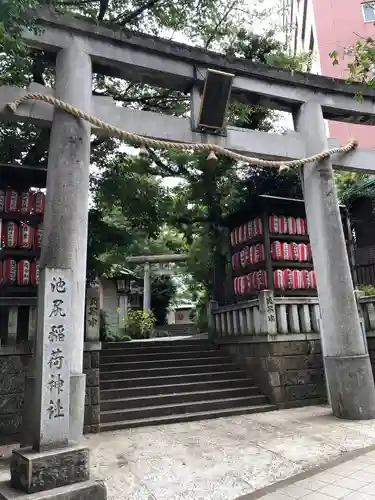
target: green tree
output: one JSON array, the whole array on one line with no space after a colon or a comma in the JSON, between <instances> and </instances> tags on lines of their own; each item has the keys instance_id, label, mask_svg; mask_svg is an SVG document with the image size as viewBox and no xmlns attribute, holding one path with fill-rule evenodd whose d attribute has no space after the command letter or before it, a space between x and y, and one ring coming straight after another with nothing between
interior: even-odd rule
<instances>
[{"instance_id":1,"label":"green tree","mask_svg":"<svg viewBox=\"0 0 375 500\"><path fill-rule=\"evenodd\" d=\"M93 208L90 212L89 243L89 270L99 272L128 255L162 248L183 250L187 246L192 248L192 255L198 255L199 248L202 256L192 264L193 274L201 286L208 288L209 296L224 300L223 294L227 256L227 235L223 227L223 217L249 195L250 189L256 184L279 183L280 177L277 172L251 170L247 168L238 169L233 162L225 158L207 162L206 155L194 155L171 151L162 154L148 148L148 155L134 158L118 152L119 141L94 137L91 145L92 162L101 174L92 179ZM268 34L262 37L250 33L244 27L247 12L241 1L219 0L182 0L177 6L174 0L124 1L51 0L49 4L61 10L69 10L122 27L154 34L182 34L194 44L258 62L269 63L298 70L305 61L304 56L297 59L285 56L281 45ZM0 34L0 50L7 54L0 62L4 82L25 86L30 80L42 83L53 81L53 74L41 53L27 52L19 36L22 26L34 27L32 15L24 16L28 8L46 4L37 0L7 0L2 3ZM94 94L109 96L127 106L181 116L186 114L189 104L189 94L130 83L96 74L94 80ZM6 161L46 163L49 131L25 126L4 126L0 130L0 156ZM250 129L271 130L275 115L268 110L234 102L230 109L230 123ZM172 192L165 189L162 181L169 177L180 177L184 183ZM172 239L164 240L167 227L176 228Z\"/></svg>"},{"instance_id":2,"label":"green tree","mask_svg":"<svg viewBox=\"0 0 375 500\"><path fill-rule=\"evenodd\" d=\"M175 282L171 276L156 276L152 278L151 289L151 307L156 321L156 325L161 325L166 324L168 309L175 296L177 289Z\"/></svg>"}]
</instances>

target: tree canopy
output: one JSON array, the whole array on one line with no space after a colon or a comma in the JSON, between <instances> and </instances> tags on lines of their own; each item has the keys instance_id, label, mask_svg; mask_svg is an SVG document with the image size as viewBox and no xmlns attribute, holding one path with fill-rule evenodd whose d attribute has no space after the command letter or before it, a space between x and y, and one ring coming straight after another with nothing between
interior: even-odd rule
<instances>
[{"instance_id":1,"label":"tree canopy","mask_svg":"<svg viewBox=\"0 0 375 500\"><path fill-rule=\"evenodd\" d=\"M195 293L225 301L225 271L228 261L228 234L223 222L225 216L250 197L261 193L300 197L301 191L298 175L294 171L280 174L272 169L253 169L239 165L226 158L208 161L207 155L168 150L161 153L150 148L145 151L123 149L118 140L93 136L91 144L91 162L94 167L91 179L92 204L89 215L88 270L91 276L103 273L114 264L123 262L126 256L146 253L189 252L190 258L187 266L188 284ZM256 16L239 0L145 0L50 0L46 3L57 10L74 12L123 29L134 30L188 41L192 44L255 61L295 69L307 68L311 59L304 54L297 57L289 57L272 33L254 34L249 20L263 15L260 7ZM42 52L27 51L20 37L21 27L35 28L32 16L24 14L31 8L47 4L39 0L4 0L0 7L0 51L4 56L0 61L1 83L25 86L31 81L53 86L53 70ZM111 96L123 106L187 117L190 99L189 91L185 93L136 84L95 73L93 81L93 94ZM27 125L0 124L0 161L47 164L49 130ZM229 111L229 123L240 127L270 131L278 116L266 109L232 102Z\"/></svg>"}]
</instances>

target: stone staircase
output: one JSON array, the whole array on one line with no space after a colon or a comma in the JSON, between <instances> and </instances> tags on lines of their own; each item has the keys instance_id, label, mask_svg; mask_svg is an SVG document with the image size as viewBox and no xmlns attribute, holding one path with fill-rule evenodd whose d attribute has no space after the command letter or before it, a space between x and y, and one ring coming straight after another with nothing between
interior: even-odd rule
<instances>
[{"instance_id":1,"label":"stone staircase","mask_svg":"<svg viewBox=\"0 0 375 500\"><path fill-rule=\"evenodd\" d=\"M180 422L267 411L275 409L241 369L224 354L206 340L184 339L164 340L105 343L101 352L100 369L100 429L103 431L150 425Z\"/></svg>"}]
</instances>

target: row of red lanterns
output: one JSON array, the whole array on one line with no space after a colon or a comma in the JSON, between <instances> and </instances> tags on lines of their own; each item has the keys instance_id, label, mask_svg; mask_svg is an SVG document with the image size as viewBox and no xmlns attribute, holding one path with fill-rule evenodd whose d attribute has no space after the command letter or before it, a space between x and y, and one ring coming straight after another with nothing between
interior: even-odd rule
<instances>
[{"instance_id":1,"label":"row of red lanterns","mask_svg":"<svg viewBox=\"0 0 375 500\"><path fill-rule=\"evenodd\" d=\"M274 271L274 287L278 290L294 290L303 289L301 290L311 289L316 290L317 287L315 271L286 269L284 270L279 269ZM268 288L266 271L262 270L259 270L234 279L234 291L236 295L242 295L254 291L259 291Z\"/></svg>"},{"instance_id":2,"label":"row of red lanterns","mask_svg":"<svg viewBox=\"0 0 375 500\"><path fill-rule=\"evenodd\" d=\"M294 242L290 243L276 241L271 244L271 258L275 261L286 261L307 262L312 261L312 256L311 245L302 243L298 244ZM246 246L239 252L232 254L232 266L235 271L241 267L244 268L250 265L259 263L265 261L265 251L263 243L259 243L252 246Z\"/></svg>"},{"instance_id":3,"label":"row of red lanterns","mask_svg":"<svg viewBox=\"0 0 375 500\"><path fill-rule=\"evenodd\" d=\"M24 191L20 193L11 188L4 190L0 190L0 212L10 213L37 214L44 214L45 210L45 194L41 191Z\"/></svg>"},{"instance_id":4,"label":"row of red lanterns","mask_svg":"<svg viewBox=\"0 0 375 500\"><path fill-rule=\"evenodd\" d=\"M31 285L35 286L39 285L40 274L39 269L39 261L31 261L24 259L17 262L13 259L9 258L0 263L0 283L4 284L12 285L16 284L20 286L26 286Z\"/></svg>"},{"instance_id":5,"label":"row of red lanterns","mask_svg":"<svg viewBox=\"0 0 375 500\"><path fill-rule=\"evenodd\" d=\"M235 271L241 267L245 268L249 265L256 264L265 261L265 253L264 246L261 242L257 244L252 246L247 246L239 252L232 254L232 266Z\"/></svg>"},{"instance_id":6,"label":"row of red lanterns","mask_svg":"<svg viewBox=\"0 0 375 500\"><path fill-rule=\"evenodd\" d=\"M271 234L307 235L307 226L306 219L301 217L287 217L282 215L280 216L273 215L269 217L269 229ZM231 237L231 245L233 246L244 243L256 237L264 234L262 219L259 217L258 217L232 230L230 237Z\"/></svg>"},{"instance_id":7,"label":"row of red lanterns","mask_svg":"<svg viewBox=\"0 0 375 500\"><path fill-rule=\"evenodd\" d=\"M36 229L25 223L18 224L12 221L9 221L2 224L1 237L1 243L3 247L12 248L17 248L17 247L26 249L37 248L41 247L41 245L43 234L43 226L41 223Z\"/></svg>"}]
</instances>

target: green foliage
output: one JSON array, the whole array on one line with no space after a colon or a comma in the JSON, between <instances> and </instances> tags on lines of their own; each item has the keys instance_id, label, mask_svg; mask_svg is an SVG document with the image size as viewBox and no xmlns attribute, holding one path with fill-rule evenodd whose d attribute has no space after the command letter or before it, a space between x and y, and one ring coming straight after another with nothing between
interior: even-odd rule
<instances>
[{"instance_id":1,"label":"green foliage","mask_svg":"<svg viewBox=\"0 0 375 500\"><path fill-rule=\"evenodd\" d=\"M176 285L173 280L171 276L154 276L151 283L151 306L152 310L155 320L155 325L162 325L166 323L168 308L172 301L176 293Z\"/></svg>"},{"instance_id":2,"label":"green foliage","mask_svg":"<svg viewBox=\"0 0 375 500\"><path fill-rule=\"evenodd\" d=\"M345 65L349 75L347 79L348 83L359 83L368 85L370 87L375 87L374 67L375 59L375 39L371 37L366 38L360 38L351 46L345 49L341 58L350 61ZM340 64L340 55L337 51L333 51L329 54L331 58L334 66ZM359 92L356 97L360 101L362 100L362 96Z\"/></svg>"},{"instance_id":3,"label":"green foliage","mask_svg":"<svg viewBox=\"0 0 375 500\"><path fill-rule=\"evenodd\" d=\"M207 292L203 292L200 296L191 315L191 319L193 320L197 327L198 331L203 332L208 332L208 319L207 315L208 305L208 297Z\"/></svg>"},{"instance_id":4,"label":"green foliage","mask_svg":"<svg viewBox=\"0 0 375 500\"><path fill-rule=\"evenodd\" d=\"M375 296L375 286L369 285L361 285L357 288L359 288L359 290L364 292L366 296Z\"/></svg>"},{"instance_id":5,"label":"green foliage","mask_svg":"<svg viewBox=\"0 0 375 500\"><path fill-rule=\"evenodd\" d=\"M155 319L154 315L152 311L148 311L134 310L135 311L130 311L124 319L124 328L120 330L124 336L128 336L132 339L143 339L151 337L155 327Z\"/></svg>"},{"instance_id":6,"label":"green foliage","mask_svg":"<svg viewBox=\"0 0 375 500\"><path fill-rule=\"evenodd\" d=\"M93 138L91 144L91 161L98 173L91 178L91 192L93 204L89 214L88 257L88 276L93 277L105 273L115 264L123 264L127 256L149 253L167 253L190 252L187 272L191 273L190 288L196 299L207 291L210 297L217 296L224 301L228 238L222 223L224 217L246 199L256 193L266 192L288 196L298 192L299 179L291 174L280 175L274 170L239 169L235 163L223 157L214 164L206 161L206 155L175 151L157 152L148 148L147 155L131 156L119 150L120 142L116 139ZM48 4L108 23L117 29L121 27L153 34L182 35L194 45L217 50L229 57L238 56L259 63L268 63L294 71L305 68L309 64L307 55L292 58L285 54L280 43L275 40L271 32L259 37L249 31L249 12L242 2L230 0L182 0L176 4L175 0L131 0L66 1L62 0L3 0L0 6L0 51L8 51L0 61L0 82L25 86L31 81L53 83L53 74L40 53L27 52L19 36L21 28L35 29L32 17L25 17L26 8ZM186 116L189 106L189 93L157 88L96 74L94 78L94 93L109 96L123 105L148 111L160 112L177 116ZM40 164L45 164L47 159L49 132L29 125L13 125L1 124L0 129L0 160ZM242 127L267 131L272 129L275 115L267 109L242 103L231 103L228 122ZM157 299L160 303L155 310L158 323L162 318L172 292L169 284ZM164 183L171 178L178 178L182 181L176 188L168 189Z\"/></svg>"}]
</instances>

